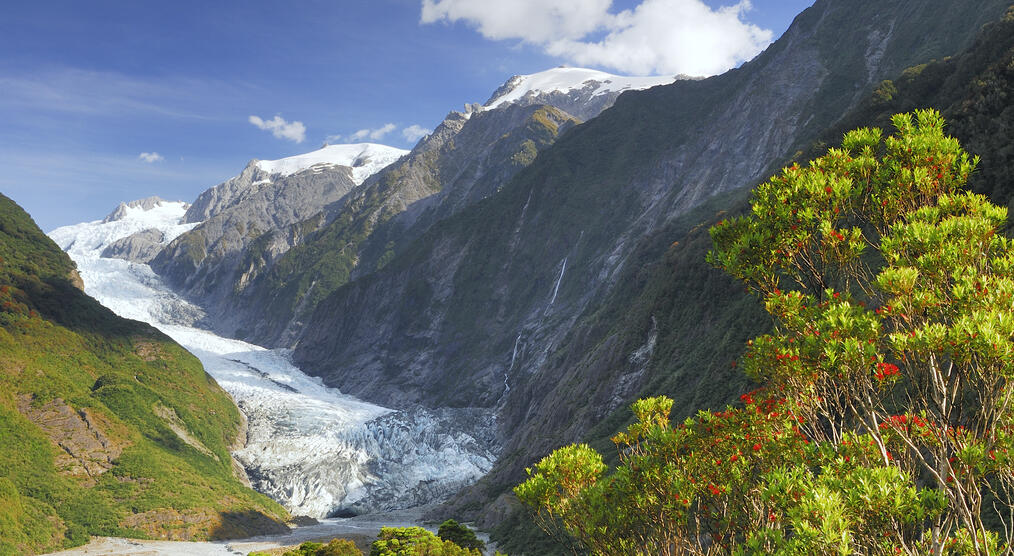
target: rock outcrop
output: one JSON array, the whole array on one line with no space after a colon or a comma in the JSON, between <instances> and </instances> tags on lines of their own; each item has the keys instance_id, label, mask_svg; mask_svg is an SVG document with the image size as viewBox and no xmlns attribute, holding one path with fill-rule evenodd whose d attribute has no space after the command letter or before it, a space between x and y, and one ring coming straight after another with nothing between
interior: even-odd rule
<instances>
[{"instance_id":1,"label":"rock outcrop","mask_svg":"<svg viewBox=\"0 0 1014 556\"><path fill-rule=\"evenodd\" d=\"M103 431L112 426L107 422L101 423L98 415L88 409L75 410L60 398L38 405L34 404L31 396L22 396L17 408L33 423L40 427L58 448L55 464L62 473L77 477L87 477L92 483L100 475L112 469L114 460L118 457L129 442L122 440L115 442Z\"/></svg>"}]
</instances>

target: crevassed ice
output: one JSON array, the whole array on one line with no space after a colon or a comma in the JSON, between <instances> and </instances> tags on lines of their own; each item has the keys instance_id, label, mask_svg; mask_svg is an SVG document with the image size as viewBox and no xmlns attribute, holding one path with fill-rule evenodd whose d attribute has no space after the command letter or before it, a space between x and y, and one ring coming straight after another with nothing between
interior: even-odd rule
<instances>
[{"instance_id":1,"label":"crevassed ice","mask_svg":"<svg viewBox=\"0 0 1014 556\"><path fill-rule=\"evenodd\" d=\"M130 208L122 219L107 223L97 221L59 228L49 234L76 262L88 293L121 316L151 323L196 355L219 384L231 394L248 419L247 445L233 454L246 468L255 487L279 501L293 513L321 517L347 512L362 513L404 508L441 500L489 471L496 457L490 413L476 410L395 411L350 397L301 372L291 363L285 350L270 350L190 326L203 311L172 293L147 265L99 257L103 249L112 242L147 228L163 230L166 243L197 224L179 225L187 205L165 202L151 209Z\"/></svg>"}]
</instances>

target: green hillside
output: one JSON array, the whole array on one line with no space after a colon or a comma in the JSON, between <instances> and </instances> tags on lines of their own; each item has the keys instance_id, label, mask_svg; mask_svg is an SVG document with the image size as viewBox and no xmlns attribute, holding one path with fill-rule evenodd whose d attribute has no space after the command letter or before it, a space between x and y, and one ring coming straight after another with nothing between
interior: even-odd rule
<instances>
[{"instance_id":1,"label":"green hillside","mask_svg":"<svg viewBox=\"0 0 1014 556\"><path fill-rule=\"evenodd\" d=\"M159 331L143 323L121 319L79 290L74 264L13 201L0 194L0 554L24 554L83 544L92 535L185 539L228 538L285 529L286 510L246 487L235 475L228 448L238 434L242 418L229 396L206 374L198 360Z\"/></svg>"}]
</instances>

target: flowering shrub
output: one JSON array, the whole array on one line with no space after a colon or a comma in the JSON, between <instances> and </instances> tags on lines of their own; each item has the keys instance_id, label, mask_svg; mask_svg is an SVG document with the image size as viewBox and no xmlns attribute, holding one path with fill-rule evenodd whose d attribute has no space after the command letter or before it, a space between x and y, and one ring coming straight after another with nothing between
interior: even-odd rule
<instances>
[{"instance_id":1,"label":"flowering shrub","mask_svg":"<svg viewBox=\"0 0 1014 556\"><path fill-rule=\"evenodd\" d=\"M608 476L599 456L586 447L568 447L537 464L516 495L539 511L545 525L559 524L595 553L994 553L1008 550L1012 530L1003 541L983 517L989 512L1014 528L1014 465L1010 459L1014 368L1014 258L1010 240L1000 234L1007 211L961 189L978 162L943 132L944 120L934 110L895 115L896 134L885 139L877 128L847 132L840 147L804 167L793 165L754 190L750 214L721 222L710 230L715 247L708 260L744 282L774 318L774 330L749 342L741 366L771 394L745 394L743 408L699 416L675 428L667 424L671 401L655 397L633 404L638 422L616 437L621 464ZM555 477L574 477L568 465L585 466L579 480L562 485Z\"/></svg>"}]
</instances>

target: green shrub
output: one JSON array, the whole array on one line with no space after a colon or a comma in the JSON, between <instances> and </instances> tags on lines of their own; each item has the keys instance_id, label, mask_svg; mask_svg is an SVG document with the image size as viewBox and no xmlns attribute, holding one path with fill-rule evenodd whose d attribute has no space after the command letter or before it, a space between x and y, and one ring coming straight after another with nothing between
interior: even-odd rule
<instances>
[{"instance_id":1,"label":"green shrub","mask_svg":"<svg viewBox=\"0 0 1014 556\"><path fill-rule=\"evenodd\" d=\"M452 519L448 519L440 525L437 535L441 539L452 542L464 548L472 549L476 549L481 551L485 549L485 543L478 539L473 531L469 528Z\"/></svg>"},{"instance_id":2,"label":"green shrub","mask_svg":"<svg viewBox=\"0 0 1014 556\"><path fill-rule=\"evenodd\" d=\"M441 539L432 533L420 527L394 528L385 527L371 547L370 556L415 556L419 555L436 556L477 556L481 554L478 550L463 548L450 541Z\"/></svg>"}]
</instances>

